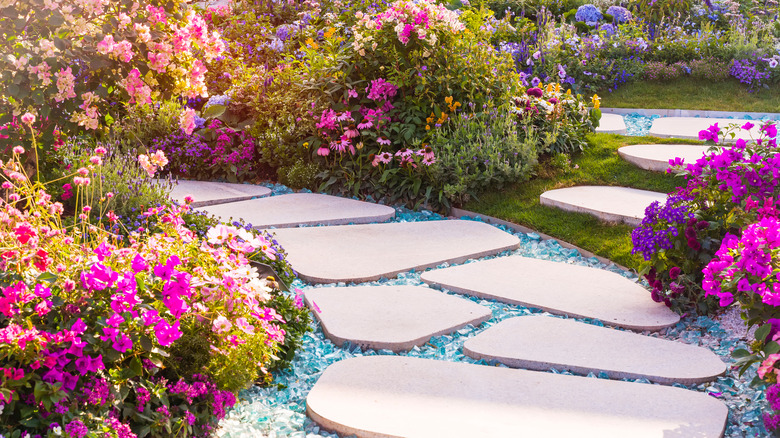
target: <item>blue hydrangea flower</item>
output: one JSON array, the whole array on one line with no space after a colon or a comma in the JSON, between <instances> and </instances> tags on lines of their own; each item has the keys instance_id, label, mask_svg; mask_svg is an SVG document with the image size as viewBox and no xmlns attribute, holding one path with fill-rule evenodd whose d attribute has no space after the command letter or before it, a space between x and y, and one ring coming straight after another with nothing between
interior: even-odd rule
<instances>
[{"instance_id":1,"label":"blue hydrangea flower","mask_svg":"<svg viewBox=\"0 0 780 438\"><path fill-rule=\"evenodd\" d=\"M209 99L204 106L204 108L208 108L209 106L216 105L227 106L230 101L230 97L226 95L212 95ZM197 125L197 120L196 123Z\"/></svg>"},{"instance_id":2,"label":"blue hydrangea flower","mask_svg":"<svg viewBox=\"0 0 780 438\"><path fill-rule=\"evenodd\" d=\"M613 5L608 8L606 12L607 14L612 16L616 23L624 23L632 18L632 14L626 8L619 6L615 6Z\"/></svg>"},{"instance_id":3,"label":"blue hydrangea flower","mask_svg":"<svg viewBox=\"0 0 780 438\"><path fill-rule=\"evenodd\" d=\"M585 22L587 25L592 26L603 19L603 16L601 12L595 5L591 4L586 4L579 7L575 15L575 19L579 22Z\"/></svg>"},{"instance_id":4,"label":"blue hydrangea flower","mask_svg":"<svg viewBox=\"0 0 780 438\"><path fill-rule=\"evenodd\" d=\"M600 26L599 30L605 32L606 36L611 36L615 34L615 28L612 24L608 23L605 23Z\"/></svg>"}]
</instances>

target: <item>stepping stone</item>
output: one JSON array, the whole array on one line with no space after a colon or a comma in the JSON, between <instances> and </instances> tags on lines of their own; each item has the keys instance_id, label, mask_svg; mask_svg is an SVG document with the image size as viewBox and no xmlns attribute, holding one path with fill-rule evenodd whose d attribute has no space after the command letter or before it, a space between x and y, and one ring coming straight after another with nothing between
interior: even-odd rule
<instances>
[{"instance_id":1,"label":"stepping stone","mask_svg":"<svg viewBox=\"0 0 780 438\"><path fill-rule=\"evenodd\" d=\"M309 416L323 428L343 436L428 438L433 437L463 437L628 438L719 438L724 433L728 412L725 404L706 394L675 387L599 379L401 356L364 356L339 361L327 368L307 396L306 405Z\"/></svg>"},{"instance_id":2,"label":"stepping stone","mask_svg":"<svg viewBox=\"0 0 780 438\"><path fill-rule=\"evenodd\" d=\"M603 373L614 379L646 379L653 382L665 384L678 383L692 385L714 380L726 372L726 365L710 350L695 346L555 317L536 315L507 319L466 341L463 348L464 353L472 358L501 363L511 367L545 371L553 368L578 374Z\"/></svg>"},{"instance_id":3,"label":"stepping stone","mask_svg":"<svg viewBox=\"0 0 780 438\"><path fill-rule=\"evenodd\" d=\"M603 133L607 133L624 134L628 131L622 115L614 114L609 114L603 113L601 117L599 127L595 129L595 132Z\"/></svg>"},{"instance_id":4,"label":"stepping stone","mask_svg":"<svg viewBox=\"0 0 780 438\"><path fill-rule=\"evenodd\" d=\"M288 260L301 279L313 283L351 282L357 283L376 280L383 277L390 278L401 272L423 269L445 263L460 263L469 259L483 257L518 248L520 243L517 237L481 222L458 220L441 220L437 221L277 229L272 231L278 241L288 254Z\"/></svg>"},{"instance_id":5,"label":"stepping stone","mask_svg":"<svg viewBox=\"0 0 780 438\"><path fill-rule=\"evenodd\" d=\"M669 160L677 158L682 158L685 164L692 164L704 155L710 146L702 146L678 144L643 144L641 145L635 145L625 146L618 149L618 154L625 160L643 169L660 172L665 172L669 166Z\"/></svg>"},{"instance_id":6,"label":"stepping stone","mask_svg":"<svg viewBox=\"0 0 780 438\"><path fill-rule=\"evenodd\" d=\"M652 301L649 292L640 285L617 274L605 270L518 256L509 256L425 272L421 277L425 283L441 287L454 292L512 304L541 309L551 313L573 317L598 319L606 324L641 331L656 331L676 324L681 317L662 304Z\"/></svg>"},{"instance_id":7,"label":"stepping stone","mask_svg":"<svg viewBox=\"0 0 780 438\"><path fill-rule=\"evenodd\" d=\"M540 195L540 204L547 206L554 207L567 211L591 214L604 221L611 222L621 222L635 226L639 225L644 217L645 210L653 201L665 202L668 195L661 193L624 187L600 186L577 186L547 191Z\"/></svg>"},{"instance_id":8,"label":"stepping stone","mask_svg":"<svg viewBox=\"0 0 780 438\"><path fill-rule=\"evenodd\" d=\"M420 286L359 286L355 287L329 287L310 289L305 292L305 300L319 321L326 336L340 347L347 341L366 349L386 349L398 352L424 345L431 337L453 332L469 324L477 326L492 316L491 310L470 301Z\"/></svg>"},{"instance_id":9,"label":"stepping stone","mask_svg":"<svg viewBox=\"0 0 780 438\"><path fill-rule=\"evenodd\" d=\"M251 223L257 229L273 227L279 228L303 225L339 225L353 223L361 223L384 222L394 217L396 211L392 207L340 197L313 193L296 193L212 206L200 209L225 221L241 218L247 223Z\"/></svg>"},{"instance_id":10,"label":"stepping stone","mask_svg":"<svg viewBox=\"0 0 780 438\"><path fill-rule=\"evenodd\" d=\"M678 138L699 139L699 131L708 129L712 125L717 123L720 129L726 128L732 124L737 124L741 127L748 122L752 123L756 126L750 130L750 134L746 131L738 129L736 138L740 138L749 139L751 134L753 138L758 138L759 134L759 128L763 122L755 120L719 118L675 117L666 117L653 120L653 123L647 135L659 137L671 137ZM728 141L733 141L728 137L724 137Z\"/></svg>"},{"instance_id":11,"label":"stepping stone","mask_svg":"<svg viewBox=\"0 0 780 438\"><path fill-rule=\"evenodd\" d=\"M212 205L246 200L258 197L262 197L269 196L272 191L265 187L257 185L187 180L179 180L173 188L170 194L171 199L183 204L185 197L191 196L195 201L190 205L195 208ZM155 181L160 184L165 184L165 182L160 180Z\"/></svg>"}]
</instances>

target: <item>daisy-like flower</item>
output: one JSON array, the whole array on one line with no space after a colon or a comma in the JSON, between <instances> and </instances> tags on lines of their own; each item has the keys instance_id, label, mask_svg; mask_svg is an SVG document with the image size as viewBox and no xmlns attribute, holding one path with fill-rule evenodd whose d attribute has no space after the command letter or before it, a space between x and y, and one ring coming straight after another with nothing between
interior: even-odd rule
<instances>
[{"instance_id":1,"label":"daisy-like flower","mask_svg":"<svg viewBox=\"0 0 780 438\"><path fill-rule=\"evenodd\" d=\"M425 157L422 159L422 163L427 166L429 166L435 163L436 161L435 157L431 156L432 157Z\"/></svg>"},{"instance_id":2,"label":"daisy-like flower","mask_svg":"<svg viewBox=\"0 0 780 438\"><path fill-rule=\"evenodd\" d=\"M330 153L330 149L327 149L329 148L323 146L323 147L318 148L317 153L320 156L328 156Z\"/></svg>"},{"instance_id":3,"label":"daisy-like flower","mask_svg":"<svg viewBox=\"0 0 780 438\"><path fill-rule=\"evenodd\" d=\"M387 152L383 152L383 153L377 155L377 159L378 158L380 163L387 164L391 162L393 156L391 153Z\"/></svg>"},{"instance_id":4,"label":"daisy-like flower","mask_svg":"<svg viewBox=\"0 0 780 438\"><path fill-rule=\"evenodd\" d=\"M377 140L378 143L382 145L390 145L390 140L384 137L379 137Z\"/></svg>"},{"instance_id":5,"label":"daisy-like flower","mask_svg":"<svg viewBox=\"0 0 780 438\"><path fill-rule=\"evenodd\" d=\"M395 153L395 156L403 159L407 159L413 155L413 151L411 149L407 148L403 148Z\"/></svg>"}]
</instances>

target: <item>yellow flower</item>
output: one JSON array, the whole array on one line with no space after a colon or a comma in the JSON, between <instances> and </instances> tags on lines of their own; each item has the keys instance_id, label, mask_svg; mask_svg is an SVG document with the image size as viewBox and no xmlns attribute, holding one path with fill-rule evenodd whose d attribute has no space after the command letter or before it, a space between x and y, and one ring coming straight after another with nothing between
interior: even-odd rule
<instances>
[{"instance_id":1,"label":"yellow flower","mask_svg":"<svg viewBox=\"0 0 780 438\"><path fill-rule=\"evenodd\" d=\"M312 38L308 38L305 42L306 45L314 49L318 49L318 45Z\"/></svg>"},{"instance_id":2,"label":"yellow flower","mask_svg":"<svg viewBox=\"0 0 780 438\"><path fill-rule=\"evenodd\" d=\"M451 105L453 101L453 97L451 96L449 96L445 98L445 102L449 105Z\"/></svg>"},{"instance_id":3,"label":"yellow flower","mask_svg":"<svg viewBox=\"0 0 780 438\"><path fill-rule=\"evenodd\" d=\"M554 85L551 83L547 85L546 90L548 93L552 93L554 90Z\"/></svg>"},{"instance_id":4,"label":"yellow flower","mask_svg":"<svg viewBox=\"0 0 780 438\"><path fill-rule=\"evenodd\" d=\"M329 38L334 34L335 30L333 27L330 27L323 35L325 39Z\"/></svg>"},{"instance_id":5,"label":"yellow flower","mask_svg":"<svg viewBox=\"0 0 780 438\"><path fill-rule=\"evenodd\" d=\"M309 143L308 142L304 142L303 145L306 149L307 148L309 147Z\"/></svg>"},{"instance_id":6,"label":"yellow flower","mask_svg":"<svg viewBox=\"0 0 780 438\"><path fill-rule=\"evenodd\" d=\"M559 83L556 83L555 86L555 92L558 93L560 92L561 86Z\"/></svg>"},{"instance_id":7,"label":"yellow flower","mask_svg":"<svg viewBox=\"0 0 780 438\"><path fill-rule=\"evenodd\" d=\"M594 109L598 109L600 106L600 97L596 94L594 94L591 100L594 106Z\"/></svg>"},{"instance_id":8,"label":"yellow flower","mask_svg":"<svg viewBox=\"0 0 780 438\"><path fill-rule=\"evenodd\" d=\"M567 89L566 94L566 95L571 96L571 89Z\"/></svg>"},{"instance_id":9,"label":"yellow flower","mask_svg":"<svg viewBox=\"0 0 780 438\"><path fill-rule=\"evenodd\" d=\"M357 150L361 150L364 146L363 142L358 142L360 143L356 144L356 148Z\"/></svg>"},{"instance_id":10,"label":"yellow flower","mask_svg":"<svg viewBox=\"0 0 780 438\"><path fill-rule=\"evenodd\" d=\"M430 125L426 125L425 129L428 130L430 130L430 128L431 130Z\"/></svg>"}]
</instances>

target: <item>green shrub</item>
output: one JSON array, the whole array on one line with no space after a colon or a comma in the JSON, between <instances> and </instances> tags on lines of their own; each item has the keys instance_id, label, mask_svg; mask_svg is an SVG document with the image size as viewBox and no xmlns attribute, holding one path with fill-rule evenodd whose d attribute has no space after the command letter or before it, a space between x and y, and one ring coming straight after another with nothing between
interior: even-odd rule
<instances>
[{"instance_id":1,"label":"green shrub","mask_svg":"<svg viewBox=\"0 0 780 438\"><path fill-rule=\"evenodd\" d=\"M316 163L300 160L295 162L292 166L279 168L278 173L279 182L295 190L304 189L315 189L318 184L317 176L322 170Z\"/></svg>"},{"instance_id":2,"label":"green shrub","mask_svg":"<svg viewBox=\"0 0 780 438\"><path fill-rule=\"evenodd\" d=\"M430 138L430 145L438 159L430 169L431 184L440 190L449 202L460 205L482 190L490 188L499 188L506 184L524 180L529 178L537 161L537 134L520 123L507 103L498 108L490 108L480 112L461 113L445 128L436 129Z\"/></svg>"}]
</instances>

